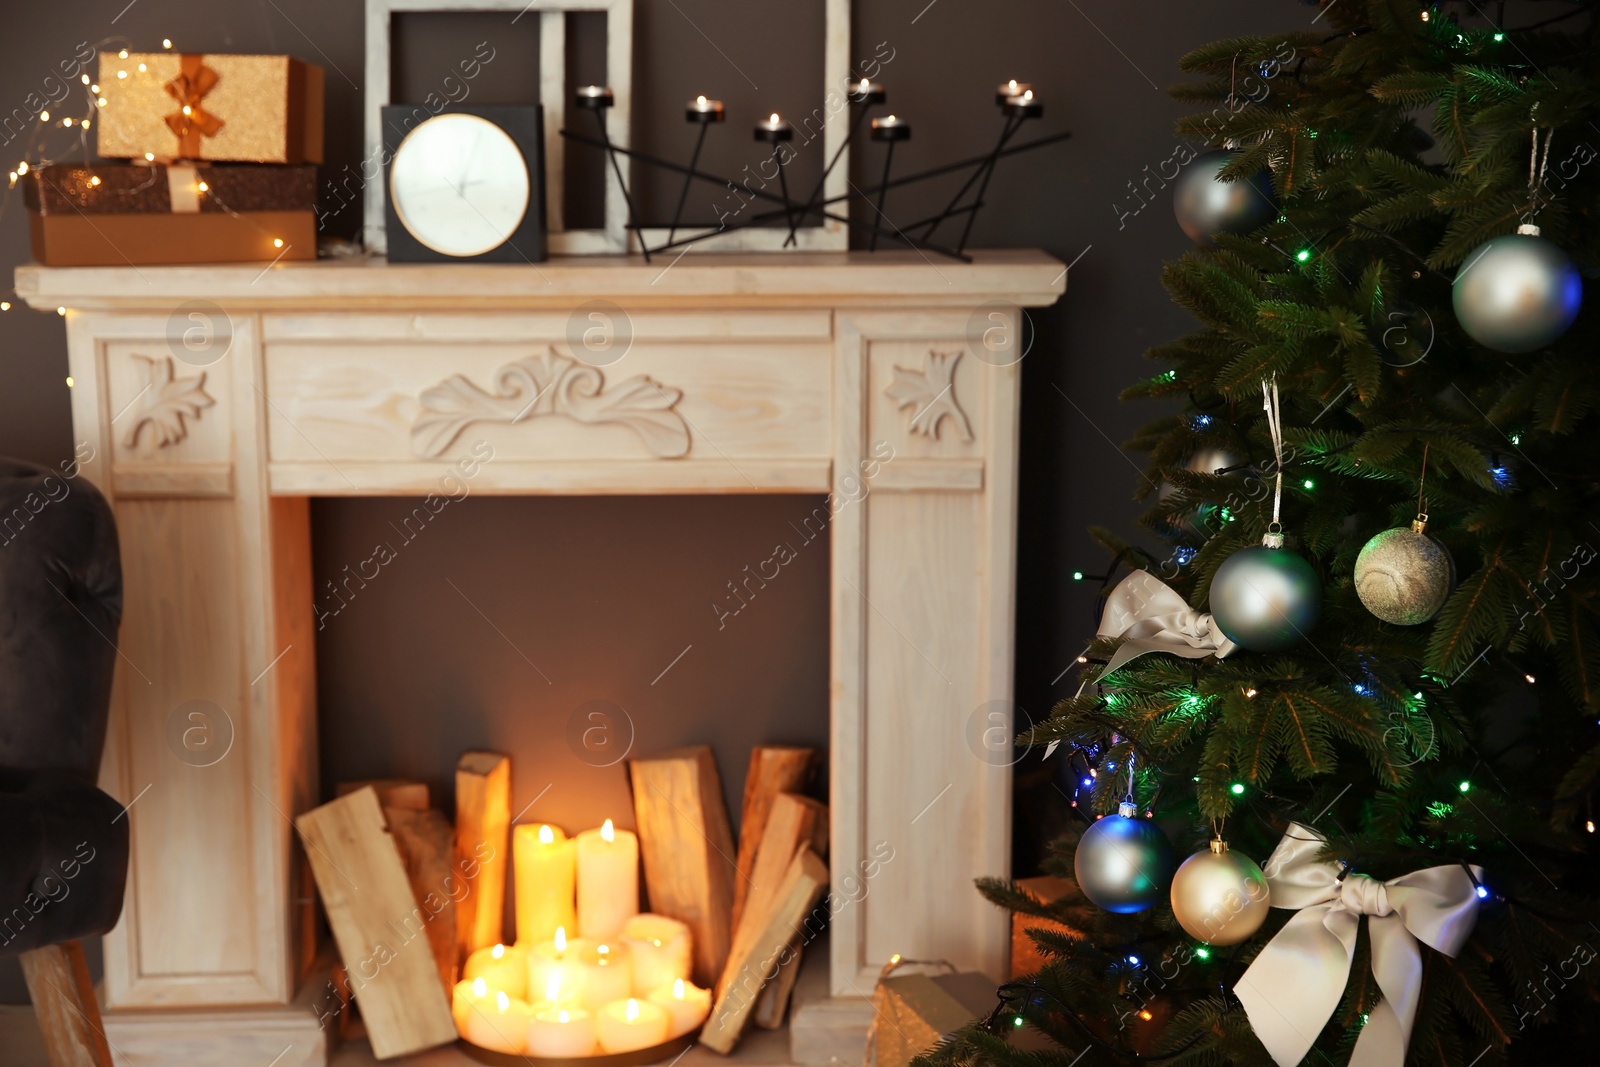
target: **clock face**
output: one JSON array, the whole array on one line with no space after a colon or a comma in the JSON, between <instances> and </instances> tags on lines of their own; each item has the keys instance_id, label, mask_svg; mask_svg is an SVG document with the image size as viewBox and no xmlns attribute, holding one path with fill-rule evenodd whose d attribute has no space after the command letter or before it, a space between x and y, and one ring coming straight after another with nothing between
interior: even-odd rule
<instances>
[{"instance_id":1,"label":"clock face","mask_svg":"<svg viewBox=\"0 0 1600 1067\"><path fill-rule=\"evenodd\" d=\"M475 115L448 113L430 118L408 134L397 149L391 164L389 193L399 221L416 240L437 253L454 256L476 256L498 247L517 231L530 205L531 180L522 154L513 139L496 124Z\"/></svg>"}]
</instances>

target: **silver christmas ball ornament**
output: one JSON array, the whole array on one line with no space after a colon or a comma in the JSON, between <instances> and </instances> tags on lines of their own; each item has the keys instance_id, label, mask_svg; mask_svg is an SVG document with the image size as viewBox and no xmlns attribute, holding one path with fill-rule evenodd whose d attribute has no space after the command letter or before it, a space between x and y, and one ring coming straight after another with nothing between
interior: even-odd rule
<instances>
[{"instance_id":1,"label":"silver christmas ball ornament","mask_svg":"<svg viewBox=\"0 0 1600 1067\"><path fill-rule=\"evenodd\" d=\"M1539 235L1538 227L1525 224L1514 234L1491 239L1470 254L1463 263L1453 284L1453 305L1458 322L1473 339L1488 348L1505 353L1526 353L1545 347L1561 336L1574 322L1582 303L1583 287L1579 272L1563 249Z\"/></svg>"},{"instance_id":2,"label":"silver christmas ball ornament","mask_svg":"<svg viewBox=\"0 0 1600 1067\"><path fill-rule=\"evenodd\" d=\"M1229 946L1248 939L1263 923L1270 908L1270 889L1261 868L1248 857L1230 850L1220 837L1212 841L1208 850L1193 854L1181 864L1173 878L1170 894L1174 914L1183 929L1198 940L1213 946Z\"/></svg>"},{"instance_id":3,"label":"silver christmas ball ornament","mask_svg":"<svg viewBox=\"0 0 1600 1067\"><path fill-rule=\"evenodd\" d=\"M1172 876L1173 858L1170 846L1161 830L1149 819L1139 818L1135 804L1125 802L1120 805L1118 814L1101 817L1085 831L1077 846L1074 863L1075 876L1080 888L1090 901L1103 909L1114 913L1129 914L1147 909L1166 892Z\"/></svg>"},{"instance_id":4,"label":"silver christmas ball ornament","mask_svg":"<svg viewBox=\"0 0 1600 1067\"><path fill-rule=\"evenodd\" d=\"M1426 517L1422 515L1408 528L1395 528L1381 532L1369 540L1358 555L1354 569L1354 584L1361 602L1373 615L1386 622L1404 626L1418 625L1431 619L1444 604L1454 583L1455 573L1452 559L1444 547L1425 533Z\"/></svg>"},{"instance_id":5,"label":"silver christmas ball ornament","mask_svg":"<svg viewBox=\"0 0 1600 1067\"><path fill-rule=\"evenodd\" d=\"M1199 155L1186 166L1174 184L1174 210L1179 225L1190 239L1203 246L1215 247L1213 239L1218 233L1249 234L1277 218L1279 211L1269 171L1263 170L1252 176L1230 181L1217 180L1217 173L1235 158L1236 153L1226 150L1212 150Z\"/></svg>"},{"instance_id":6,"label":"silver christmas ball ornament","mask_svg":"<svg viewBox=\"0 0 1600 1067\"><path fill-rule=\"evenodd\" d=\"M1266 535L1278 543L1247 547L1226 558L1213 577L1209 594L1209 607L1215 623L1227 637L1245 649L1261 652L1278 652L1292 647L1313 628L1320 615L1321 587L1315 571L1304 558L1281 547L1281 535Z\"/></svg>"}]
</instances>

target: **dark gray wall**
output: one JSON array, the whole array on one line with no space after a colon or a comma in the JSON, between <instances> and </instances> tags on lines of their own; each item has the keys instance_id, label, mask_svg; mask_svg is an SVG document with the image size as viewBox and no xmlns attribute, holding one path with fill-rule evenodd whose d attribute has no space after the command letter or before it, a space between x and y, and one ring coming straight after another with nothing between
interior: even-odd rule
<instances>
[{"instance_id":1,"label":"dark gray wall","mask_svg":"<svg viewBox=\"0 0 1600 1067\"><path fill-rule=\"evenodd\" d=\"M740 753L759 738L820 739L825 731L825 614L820 551L766 605L754 604L731 640L697 645L656 688L644 683L713 618L704 601L770 540L772 527L809 508L798 497L725 501L467 501L444 513L394 570L330 624L318 648L326 778L383 772L420 774L442 784L463 744L508 745L553 732L580 696L649 709L641 746L715 736L725 775L738 782ZM1073 265L1066 299L1034 318L1039 338L1024 365L1017 667L1018 704L1041 716L1072 680L1056 681L1093 628L1091 587L1072 582L1073 569L1098 570L1103 559L1083 531L1089 523L1131 527L1136 464L1116 447L1151 412L1115 403L1117 390L1150 370L1141 352L1189 326L1158 285L1159 266L1185 248L1164 193L1135 215L1129 187L1173 153L1176 106L1163 93L1184 50L1219 37L1307 25L1315 10L1292 0L1014 0L856 0L853 58L893 54L881 72L893 106L917 131L895 166L913 168L984 151L998 132L991 87L1011 76L1036 83L1047 107L1033 134L1072 130L1073 140L1002 165L974 234L976 246L1040 246ZM12 4L0 48L0 115L19 105L80 44L122 32L134 47L154 48L167 35L184 51L288 52L327 68L329 182L359 163L363 40L361 0L98 0L93 5ZM730 172L761 158L748 129L766 111L804 112L821 53L820 3L636 0L637 142L682 159L691 146L680 103L700 91L727 101L731 121L708 141L708 165ZM72 455L63 324L56 315L15 308L0 317L0 452L52 464ZM313 511L319 577L332 577L405 504L397 500L320 502ZM1018 871L1025 874L1062 809L1045 769L1028 760L1019 768ZM449 573L553 678L544 685L436 574ZM0 218L0 265L28 260L27 219L14 193ZM403 75L412 86L444 77L455 57L425 47L441 29L429 27ZM518 90L533 73L526 58L489 67L478 99ZM532 799L559 767L531 754L518 763L517 806ZM913 219L940 200L931 189L891 199L891 218ZM584 76L599 77L593 28L574 35ZM650 214L661 216L676 187L656 182L642 190ZM359 203L332 215L328 232L349 237L358 230ZM875 181L881 158L872 145L857 159L857 184ZM521 23L502 38L508 57L527 54ZM548 817L578 819L552 789ZM670 683L688 695L680 702L657 692ZM821 163L803 152L796 175Z\"/></svg>"}]
</instances>

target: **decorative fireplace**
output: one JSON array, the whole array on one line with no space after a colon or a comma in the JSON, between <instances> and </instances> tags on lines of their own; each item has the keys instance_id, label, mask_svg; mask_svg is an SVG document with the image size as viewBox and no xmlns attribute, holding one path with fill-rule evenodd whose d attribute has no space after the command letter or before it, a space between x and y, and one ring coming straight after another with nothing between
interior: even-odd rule
<instances>
[{"instance_id":1,"label":"decorative fireplace","mask_svg":"<svg viewBox=\"0 0 1600 1067\"><path fill-rule=\"evenodd\" d=\"M328 1048L305 994L316 949L310 899L289 820L318 803L313 635L317 609L310 571L309 496L426 495L473 464L473 492L495 494L815 493L855 501L830 520L830 806L833 892L828 978L835 998L864 997L890 954L938 958L1001 977L1008 949L1007 918L973 891L972 878L1008 873L1010 762L984 746L1011 693L1020 308L1052 304L1064 289L1062 264L1039 252L980 252L972 264L929 262L914 253L701 256L670 265L600 258L525 266L390 267L381 262L251 267L18 269L17 291L38 308L66 307L75 428L84 472L114 503L121 535L127 596L103 786L129 806L134 846L125 913L105 944L106 1033L123 1054L149 1062L323 1064ZM576 311L603 299L632 337L624 357L586 362L569 334ZM215 761L182 758L170 736L196 725L218 732ZM192 720L194 701L221 710L215 721ZM881 842L894 848L893 864L872 863ZM859 872L872 866L877 876L863 895Z\"/></svg>"}]
</instances>

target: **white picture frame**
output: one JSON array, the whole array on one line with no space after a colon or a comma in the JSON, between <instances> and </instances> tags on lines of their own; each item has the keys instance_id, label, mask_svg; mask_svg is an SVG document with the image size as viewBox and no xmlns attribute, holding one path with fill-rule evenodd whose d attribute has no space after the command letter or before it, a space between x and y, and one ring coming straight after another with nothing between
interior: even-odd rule
<instances>
[{"instance_id":1,"label":"white picture frame","mask_svg":"<svg viewBox=\"0 0 1600 1067\"><path fill-rule=\"evenodd\" d=\"M628 230L628 201L614 169L607 165L604 228L593 230L566 230L564 223L565 144L561 132L572 104L566 99L565 22L567 12L604 12L607 16L607 72L615 103L606 113L606 131L614 146L630 146L634 0L366 0L366 55L363 158L377 174L365 176L363 239L368 250L381 254L386 250L381 109L390 102L392 25L394 14L425 12L518 12L517 18L538 16L540 39L540 102L543 106L548 250L553 255L638 253L638 238ZM851 0L824 0L825 35L822 98L849 92ZM824 160L840 155L822 190L831 214L848 218L849 147L845 144L849 116L844 110L829 116L822 129ZM788 229L744 227L683 247L719 251L780 251L786 244ZM825 219L822 225L798 228L794 248L801 250L847 250L849 243L849 225L837 219ZM645 227L643 240L652 247L667 241L667 228ZM630 189L633 184L631 160L621 155L617 159ZM678 227L678 238L709 232L691 227Z\"/></svg>"}]
</instances>

